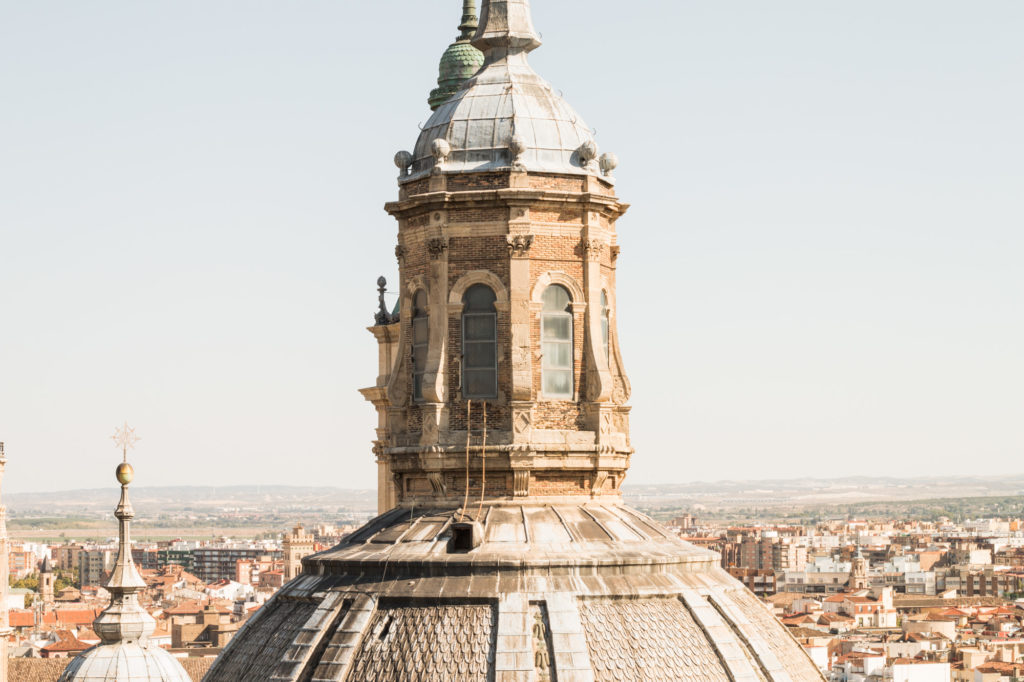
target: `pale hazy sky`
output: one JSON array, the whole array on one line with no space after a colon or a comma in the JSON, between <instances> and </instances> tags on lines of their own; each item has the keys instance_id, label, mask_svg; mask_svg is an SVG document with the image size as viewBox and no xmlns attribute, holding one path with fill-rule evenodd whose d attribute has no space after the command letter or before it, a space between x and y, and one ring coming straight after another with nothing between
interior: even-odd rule
<instances>
[{"instance_id":1,"label":"pale hazy sky","mask_svg":"<svg viewBox=\"0 0 1024 682\"><path fill-rule=\"evenodd\" d=\"M811 475L1021 473L1024 462L1024 7L1020 0L697 1L534 0L534 20L546 43L530 59L597 132L599 146L620 156L618 191L633 207L620 222L619 319L624 358L633 383L633 483ZM143 438L133 456L138 485L276 483L373 487L373 410L357 392L376 377L376 349L370 333L377 275L395 279L395 223L381 208L396 196L394 152L413 146L442 50L456 34L460 0L316 0L0 1L0 436L9 451L5 492L110 486L118 454L108 436L126 418Z\"/></svg>"}]
</instances>

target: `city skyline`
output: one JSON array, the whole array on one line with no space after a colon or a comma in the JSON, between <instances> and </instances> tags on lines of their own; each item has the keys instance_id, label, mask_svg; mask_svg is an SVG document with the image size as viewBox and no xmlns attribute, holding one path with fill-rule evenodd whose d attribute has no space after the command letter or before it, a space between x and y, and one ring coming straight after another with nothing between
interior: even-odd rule
<instances>
[{"instance_id":1,"label":"city skyline","mask_svg":"<svg viewBox=\"0 0 1024 682\"><path fill-rule=\"evenodd\" d=\"M611 1L591 4L596 26L619 25L614 41L575 20L571 8L537 0L534 18L547 43L531 60L586 118L603 150L619 155L619 194L634 207L622 220L619 327L625 362L633 383L633 467L627 483L879 472L970 472L977 468L1020 470L1023 347L1020 180L1024 95L1005 86L1024 75L1017 36L1024 9L1004 1L969 10L954 3L905 3L879 19L880 3L828 9L805 2L708 8L690 2L663 9L655 31L648 12L626 17ZM243 18L221 1L168 10L114 2L101 11L67 4L58 16L29 5L8 9L12 37L0 51L20 68L1 77L13 105L0 116L9 161L0 172L14 199L0 237L6 257L0 308L0 434L10 458L6 493L104 486L117 461L107 438L126 418L145 438L131 458L148 482L229 484L302 483L301 464L316 464L334 486L374 487L373 413L356 391L374 381L376 349L369 333L380 273L395 283L394 224L380 207L394 195L393 153L411 146L436 76L436 60L455 31L458 14L403 2L398 25L395 7L252 8ZM581 44L585 53L601 69L580 68Z\"/></svg>"}]
</instances>

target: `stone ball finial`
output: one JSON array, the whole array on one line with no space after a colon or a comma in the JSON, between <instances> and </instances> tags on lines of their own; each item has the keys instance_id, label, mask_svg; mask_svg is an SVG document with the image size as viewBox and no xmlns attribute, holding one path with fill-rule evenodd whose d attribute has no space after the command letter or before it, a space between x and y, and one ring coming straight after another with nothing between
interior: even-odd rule
<instances>
[{"instance_id":1,"label":"stone ball finial","mask_svg":"<svg viewBox=\"0 0 1024 682\"><path fill-rule=\"evenodd\" d=\"M585 140L577 150L582 166L587 169L598 155L598 148L596 144L593 140Z\"/></svg>"},{"instance_id":2,"label":"stone ball finial","mask_svg":"<svg viewBox=\"0 0 1024 682\"><path fill-rule=\"evenodd\" d=\"M394 158L394 162L401 172L401 177L405 177L408 175L408 171L414 160L413 154L407 151L403 150L396 153Z\"/></svg>"},{"instance_id":3,"label":"stone ball finial","mask_svg":"<svg viewBox=\"0 0 1024 682\"><path fill-rule=\"evenodd\" d=\"M129 485L134 480L134 469L128 462L123 462L116 467L116 477L119 483L123 486Z\"/></svg>"},{"instance_id":4,"label":"stone ball finial","mask_svg":"<svg viewBox=\"0 0 1024 682\"><path fill-rule=\"evenodd\" d=\"M431 144L431 151L436 161L437 165L443 165L447 160L452 150L451 145L446 138L435 138Z\"/></svg>"},{"instance_id":5,"label":"stone ball finial","mask_svg":"<svg viewBox=\"0 0 1024 682\"><path fill-rule=\"evenodd\" d=\"M387 283L386 279L384 276L380 276L377 280L377 284L379 288L383 288L386 287Z\"/></svg>"},{"instance_id":6,"label":"stone ball finial","mask_svg":"<svg viewBox=\"0 0 1024 682\"><path fill-rule=\"evenodd\" d=\"M599 160L600 168L604 176L610 176L619 163L617 156L612 153L603 153Z\"/></svg>"}]
</instances>

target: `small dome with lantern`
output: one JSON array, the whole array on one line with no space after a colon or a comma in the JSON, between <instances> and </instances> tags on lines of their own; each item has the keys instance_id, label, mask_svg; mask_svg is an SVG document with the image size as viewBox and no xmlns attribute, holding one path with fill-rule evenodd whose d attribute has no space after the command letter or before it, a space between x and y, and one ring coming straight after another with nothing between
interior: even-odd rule
<instances>
[{"instance_id":1,"label":"small dome with lantern","mask_svg":"<svg viewBox=\"0 0 1024 682\"><path fill-rule=\"evenodd\" d=\"M483 54L483 68L466 80L453 95L439 106L423 128L415 147L409 177L419 176L442 164L445 171L475 171L513 167L526 171L598 175L601 171L596 162L598 153L592 130L552 86L537 74L528 63L527 54L542 44L532 25L528 3L524 0L499 0L483 3L480 25L469 46ZM451 152L442 159L436 158L434 142L439 138L450 144Z\"/></svg>"}]
</instances>

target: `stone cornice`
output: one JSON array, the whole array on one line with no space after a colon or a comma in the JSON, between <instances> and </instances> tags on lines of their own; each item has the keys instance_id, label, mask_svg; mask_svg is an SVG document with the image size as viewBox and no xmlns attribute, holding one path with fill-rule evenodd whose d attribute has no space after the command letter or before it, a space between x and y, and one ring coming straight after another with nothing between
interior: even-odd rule
<instances>
[{"instance_id":1,"label":"stone cornice","mask_svg":"<svg viewBox=\"0 0 1024 682\"><path fill-rule=\"evenodd\" d=\"M406 199L387 203L384 208L391 215L398 219L402 219L413 213L418 214L428 211L447 210L456 207L469 207L473 208L481 206L520 207L524 204L578 205L590 211L598 210L615 220L625 214L630 206L614 197L594 193L526 188L503 188L505 189L454 192L440 191L415 195Z\"/></svg>"}]
</instances>

